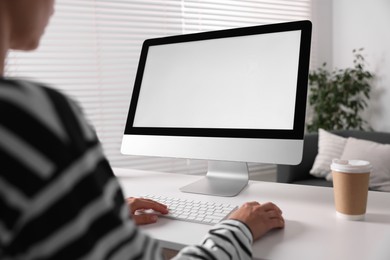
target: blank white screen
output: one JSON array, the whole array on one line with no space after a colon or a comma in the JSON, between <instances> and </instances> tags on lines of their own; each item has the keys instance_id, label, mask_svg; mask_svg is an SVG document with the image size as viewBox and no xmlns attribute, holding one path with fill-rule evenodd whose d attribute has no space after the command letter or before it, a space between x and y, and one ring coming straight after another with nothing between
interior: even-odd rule
<instances>
[{"instance_id":1,"label":"blank white screen","mask_svg":"<svg viewBox=\"0 0 390 260\"><path fill-rule=\"evenodd\" d=\"M236 37L190 42L151 46L148 52L133 127L202 128L255 129L282 129L289 130L293 129L298 70L299 53L301 32L297 31L284 32Z\"/></svg>"}]
</instances>

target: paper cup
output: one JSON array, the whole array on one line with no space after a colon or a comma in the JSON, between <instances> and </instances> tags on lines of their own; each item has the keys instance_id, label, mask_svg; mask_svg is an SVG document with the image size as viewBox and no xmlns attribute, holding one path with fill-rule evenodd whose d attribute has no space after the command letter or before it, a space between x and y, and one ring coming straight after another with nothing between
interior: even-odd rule
<instances>
[{"instance_id":1,"label":"paper cup","mask_svg":"<svg viewBox=\"0 0 390 260\"><path fill-rule=\"evenodd\" d=\"M356 160L342 160L334 159L332 162L331 167L333 178L334 199L337 216L344 219L351 220L360 220L364 219L366 211L368 193L369 177L371 170L371 165L368 161Z\"/></svg>"}]
</instances>

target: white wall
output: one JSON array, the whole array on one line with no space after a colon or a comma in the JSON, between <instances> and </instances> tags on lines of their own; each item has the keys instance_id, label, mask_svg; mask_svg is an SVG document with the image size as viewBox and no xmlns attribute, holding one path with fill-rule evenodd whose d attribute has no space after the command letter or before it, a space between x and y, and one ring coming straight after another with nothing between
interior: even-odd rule
<instances>
[{"instance_id":1,"label":"white wall","mask_svg":"<svg viewBox=\"0 0 390 260\"><path fill-rule=\"evenodd\" d=\"M375 73L377 77L375 81L369 109L365 115L366 119L376 131L383 131L390 132L390 0L332 0L332 14L331 21L325 21L332 29L332 37L333 43L331 47L331 51L333 55L331 62L335 68L342 68L353 65L352 49L363 47L365 48L364 54L368 63L368 68Z\"/></svg>"}]
</instances>

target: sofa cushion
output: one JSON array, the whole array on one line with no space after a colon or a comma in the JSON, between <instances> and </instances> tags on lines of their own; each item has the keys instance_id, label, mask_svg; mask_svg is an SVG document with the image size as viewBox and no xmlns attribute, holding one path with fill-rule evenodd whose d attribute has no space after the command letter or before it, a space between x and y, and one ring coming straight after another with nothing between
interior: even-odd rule
<instances>
[{"instance_id":1,"label":"sofa cushion","mask_svg":"<svg viewBox=\"0 0 390 260\"><path fill-rule=\"evenodd\" d=\"M333 134L322 129L319 129L318 146L318 153L315 159L312 167L310 172L313 176L318 177L326 178L331 175L330 165L333 159L340 158L343 152L344 148L347 138L346 138Z\"/></svg>"},{"instance_id":2,"label":"sofa cushion","mask_svg":"<svg viewBox=\"0 0 390 260\"><path fill-rule=\"evenodd\" d=\"M372 171L370 175L370 181L369 186L371 190L385 191L390 192L390 144L382 144L370 141L353 138L348 138L343 152L340 158L343 159L353 159L366 160L370 162L373 167Z\"/></svg>"}]
</instances>

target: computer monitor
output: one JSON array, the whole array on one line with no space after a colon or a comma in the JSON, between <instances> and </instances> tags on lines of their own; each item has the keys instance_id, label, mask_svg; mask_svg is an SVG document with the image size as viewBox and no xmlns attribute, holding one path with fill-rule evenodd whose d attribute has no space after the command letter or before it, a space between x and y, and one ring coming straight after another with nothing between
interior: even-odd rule
<instances>
[{"instance_id":1,"label":"computer monitor","mask_svg":"<svg viewBox=\"0 0 390 260\"><path fill-rule=\"evenodd\" d=\"M297 21L292 22L232 29L151 39L145 40L142 48L121 149L122 154L149 156L204 159L209 161L207 175L197 182L183 187L180 191L222 196L235 196L247 185L249 177L247 162L283 164L299 164L302 156L311 36L311 21Z\"/></svg>"}]
</instances>

